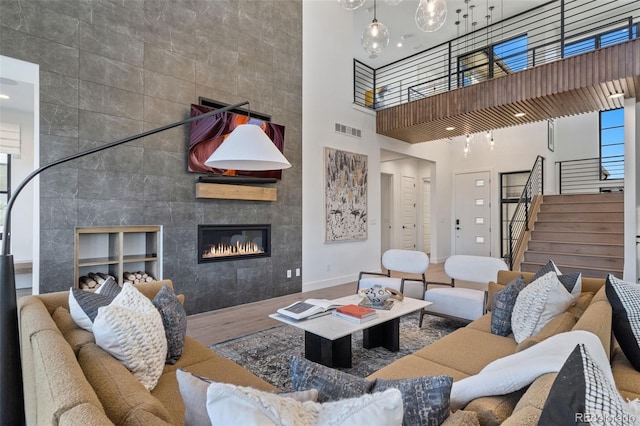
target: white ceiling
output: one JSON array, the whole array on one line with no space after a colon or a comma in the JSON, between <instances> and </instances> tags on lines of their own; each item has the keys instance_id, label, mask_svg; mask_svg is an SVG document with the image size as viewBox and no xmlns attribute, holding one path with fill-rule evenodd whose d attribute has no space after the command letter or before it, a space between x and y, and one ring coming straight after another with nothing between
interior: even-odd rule
<instances>
[{"instance_id":1,"label":"white ceiling","mask_svg":"<svg viewBox=\"0 0 640 426\"><path fill-rule=\"evenodd\" d=\"M428 33L422 32L415 23L415 13L420 0L404 0L399 4L395 6L388 5L384 0L376 0L377 17L378 21L386 25L390 34L390 44L376 59L369 58L369 54L362 48L360 42L362 31L373 19L373 12L374 0L366 0L364 5L352 12L346 13L353 13L354 26L353 49L355 58L374 68L378 68L382 66L440 44L465 34L465 21L462 17L467 11L467 6L475 5L473 9L473 21L470 12L467 22L468 31L472 30L471 22L477 22L476 30L486 26L487 22L486 18L488 7L494 6L492 14L492 22L496 23L506 18L548 2L550 0L471 0L467 5L464 0L446 0L448 12L444 26L436 32ZM401 41L402 36L406 37L402 47L397 47L397 43ZM460 26L454 25L460 15ZM461 14L457 14L456 9L461 9Z\"/></svg>"},{"instance_id":2,"label":"white ceiling","mask_svg":"<svg viewBox=\"0 0 640 426\"><path fill-rule=\"evenodd\" d=\"M0 110L12 110L24 112L32 112L34 108L33 101L33 85L28 83L9 79L0 76L0 94L7 95L11 98L9 99L0 99Z\"/></svg>"}]
</instances>

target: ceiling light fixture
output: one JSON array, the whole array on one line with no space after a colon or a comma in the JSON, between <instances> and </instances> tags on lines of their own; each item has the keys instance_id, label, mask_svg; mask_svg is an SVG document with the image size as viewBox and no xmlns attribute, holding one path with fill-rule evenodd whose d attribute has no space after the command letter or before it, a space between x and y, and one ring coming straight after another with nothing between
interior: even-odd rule
<instances>
[{"instance_id":1,"label":"ceiling light fixture","mask_svg":"<svg viewBox=\"0 0 640 426\"><path fill-rule=\"evenodd\" d=\"M10 99L10 96L9 96L5 94L0 94L0 99Z\"/></svg>"},{"instance_id":2,"label":"ceiling light fixture","mask_svg":"<svg viewBox=\"0 0 640 426\"><path fill-rule=\"evenodd\" d=\"M456 128L452 126L448 127L444 130L451 131L455 129Z\"/></svg>"},{"instance_id":3,"label":"ceiling light fixture","mask_svg":"<svg viewBox=\"0 0 640 426\"><path fill-rule=\"evenodd\" d=\"M433 32L439 30L445 23L447 15L447 6L445 0L421 0L415 14L415 20L418 27L421 30L425 32Z\"/></svg>"},{"instance_id":4,"label":"ceiling light fixture","mask_svg":"<svg viewBox=\"0 0 640 426\"><path fill-rule=\"evenodd\" d=\"M516 113L515 112L514 117L520 118L525 116L527 114L523 112L518 112L520 113Z\"/></svg>"},{"instance_id":5,"label":"ceiling light fixture","mask_svg":"<svg viewBox=\"0 0 640 426\"><path fill-rule=\"evenodd\" d=\"M388 46L390 37L387 27L383 23L378 22L376 14L376 0L374 0L374 17L372 22L364 30L361 37L361 44L365 51L366 51L370 54L378 55Z\"/></svg>"},{"instance_id":6,"label":"ceiling light fixture","mask_svg":"<svg viewBox=\"0 0 640 426\"><path fill-rule=\"evenodd\" d=\"M354 10L360 7L364 4L365 0L337 0L340 5L346 10Z\"/></svg>"},{"instance_id":7,"label":"ceiling light fixture","mask_svg":"<svg viewBox=\"0 0 640 426\"><path fill-rule=\"evenodd\" d=\"M622 98L624 97L624 93L613 93L608 96L610 100L611 99L615 99Z\"/></svg>"}]
</instances>

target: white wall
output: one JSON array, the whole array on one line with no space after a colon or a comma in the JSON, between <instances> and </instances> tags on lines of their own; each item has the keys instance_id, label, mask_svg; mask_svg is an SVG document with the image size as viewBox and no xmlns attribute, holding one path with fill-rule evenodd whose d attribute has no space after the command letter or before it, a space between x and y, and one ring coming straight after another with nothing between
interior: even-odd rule
<instances>
[{"instance_id":1,"label":"white wall","mask_svg":"<svg viewBox=\"0 0 640 426\"><path fill-rule=\"evenodd\" d=\"M417 144L411 144L376 134L374 112L353 105L352 85L353 54L349 48L336 48L351 39L353 30L352 15L332 1L303 0L303 156L303 291L354 281L360 271L380 270L380 171L391 172L388 163L380 164L380 149L396 152L413 158L414 164L426 164L417 160L428 160L432 191L432 244L431 261L441 263L451 254L453 234L454 176L458 173L485 170L491 171L492 208L492 253L500 253L499 195L499 173L530 170L538 154L545 157L545 194L555 193L555 161L598 156L598 113L555 119L555 151L547 150L547 121L495 130L496 152L489 151L483 135L478 135L469 158L462 157L464 137ZM323 150L325 146L368 155L368 239L364 241L324 244L324 201ZM362 139L353 138L334 132L335 122L362 129ZM400 199L400 190L394 190L396 200ZM401 179L394 179L394 186L399 187ZM327 23L331 23L331 31L327 31ZM418 181L421 171L415 170ZM397 241L399 233L394 232Z\"/></svg>"},{"instance_id":2,"label":"white wall","mask_svg":"<svg viewBox=\"0 0 640 426\"><path fill-rule=\"evenodd\" d=\"M32 185L28 185L21 193L14 206L12 213L11 231L13 236L11 243L11 249L16 263L33 261L33 226L32 215L34 203L34 193ZM14 189L34 168L33 113L3 110L1 114L0 121L20 125L21 135L21 153L20 157L12 156L11 161L11 184Z\"/></svg>"}]
</instances>

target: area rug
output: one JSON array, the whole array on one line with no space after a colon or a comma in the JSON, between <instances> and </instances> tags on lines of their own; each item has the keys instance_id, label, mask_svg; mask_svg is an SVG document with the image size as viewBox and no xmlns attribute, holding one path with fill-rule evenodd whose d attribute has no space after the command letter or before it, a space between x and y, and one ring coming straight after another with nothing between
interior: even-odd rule
<instances>
[{"instance_id":1,"label":"area rug","mask_svg":"<svg viewBox=\"0 0 640 426\"><path fill-rule=\"evenodd\" d=\"M291 355L304 356L304 331L293 327L283 325L210 346L210 348L220 355L230 359L282 390L291 390L289 374L289 360ZM425 316L422 328L418 327L419 313L402 316L400 324L400 351L394 353L384 348L364 349L362 345L362 333L353 333L352 338L352 367L339 369L359 377L365 377L397 359L416 351L465 325L463 322L431 316Z\"/></svg>"}]
</instances>

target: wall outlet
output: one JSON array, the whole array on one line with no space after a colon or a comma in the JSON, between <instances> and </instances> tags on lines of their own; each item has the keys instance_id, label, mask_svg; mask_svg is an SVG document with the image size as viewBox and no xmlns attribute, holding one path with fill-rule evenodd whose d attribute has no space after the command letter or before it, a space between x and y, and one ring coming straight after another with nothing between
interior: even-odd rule
<instances>
[{"instance_id":1,"label":"wall outlet","mask_svg":"<svg viewBox=\"0 0 640 426\"><path fill-rule=\"evenodd\" d=\"M287 270L287 278L291 278L292 276L292 272L291 270Z\"/></svg>"},{"instance_id":2,"label":"wall outlet","mask_svg":"<svg viewBox=\"0 0 640 426\"><path fill-rule=\"evenodd\" d=\"M295 276L298 277L299 277L301 272L300 273L300 268L296 268L295 272Z\"/></svg>"}]
</instances>

